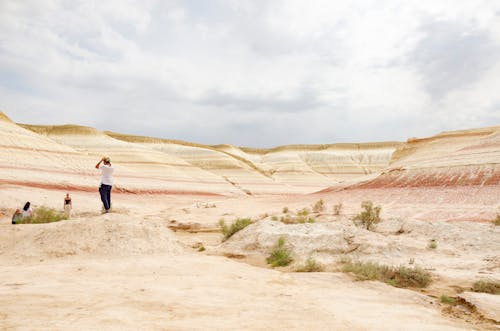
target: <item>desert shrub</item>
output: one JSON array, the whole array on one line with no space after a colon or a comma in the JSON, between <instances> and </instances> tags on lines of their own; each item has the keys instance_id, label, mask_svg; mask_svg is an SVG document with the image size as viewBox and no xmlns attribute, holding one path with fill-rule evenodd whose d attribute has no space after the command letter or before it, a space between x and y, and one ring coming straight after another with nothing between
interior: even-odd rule
<instances>
[{"instance_id":1,"label":"desert shrub","mask_svg":"<svg viewBox=\"0 0 500 331\"><path fill-rule=\"evenodd\" d=\"M295 270L297 272L320 272L324 270L324 266L314 260L312 257L309 257L303 266L300 267Z\"/></svg>"},{"instance_id":2,"label":"desert shrub","mask_svg":"<svg viewBox=\"0 0 500 331\"><path fill-rule=\"evenodd\" d=\"M289 208L288 207L284 207L282 211L282 213L286 214L287 213L289 212Z\"/></svg>"},{"instance_id":3,"label":"desert shrub","mask_svg":"<svg viewBox=\"0 0 500 331\"><path fill-rule=\"evenodd\" d=\"M376 206L374 207L372 201L363 201L361 207L365 209L353 218L353 221L359 221L361 225L367 229L367 230L371 230L374 224L379 223L381 220L380 216L381 206Z\"/></svg>"},{"instance_id":4,"label":"desert shrub","mask_svg":"<svg viewBox=\"0 0 500 331\"><path fill-rule=\"evenodd\" d=\"M304 208L301 210L297 211L297 215L300 216L307 216L311 213L310 212L308 208Z\"/></svg>"},{"instance_id":5,"label":"desert shrub","mask_svg":"<svg viewBox=\"0 0 500 331\"><path fill-rule=\"evenodd\" d=\"M271 220L276 221L280 220L279 219L275 214L274 216L272 216Z\"/></svg>"},{"instance_id":6,"label":"desert shrub","mask_svg":"<svg viewBox=\"0 0 500 331\"><path fill-rule=\"evenodd\" d=\"M437 241L435 239L431 239L430 241L429 239L428 248L432 249L436 249L437 247Z\"/></svg>"},{"instance_id":7,"label":"desert shrub","mask_svg":"<svg viewBox=\"0 0 500 331\"><path fill-rule=\"evenodd\" d=\"M289 265L293 261L292 254L291 250L285 247L285 239L282 237L280 237L277 242L274 246L269 257L266 260L269 265L270 263L272 267L285 266Z\"/></svg>"},{"instance_id":8,"label":"desert shrub","mask_svg":"<svg viewBox=\"0 0 500 331\"><path fill-rule=\"evenodd\" d=\"M474 292L478 292L494 294L500 294L500 282L498 281L484 280L479 280L473 284L473 288L472 288Z\"/></svg>"},{"instance_id":9,"label":"desert shrub","mask_svg":"<svg viewBox=\"0 0 500 331\"><path fill-rule=\"evenodd\" d=\"M496 218L493 222L494 225L496 226L500 226L500 214L497 214Z\"/></svg>"},{"instance_id":10,"label":"desert shrub","mask_svg":"<svg viewBox=\"0 0 500 331\"><path fill-rule=\"evenodd\" d=\"M442 296L441 294L440 300L442 303L454 305L457 301L457 299L443 294Z\"/></svg>"},{"instance_id":11,"label":"desert shrub","mask_svg":"<svg viewBox=\"0 0 500 331\"><path fill-rule=\"evenodd\" d=\"M396 287L425 287L429 285L431 281L431 276L429 273L418 267L410 268L403 266L393 267L370 262L355 262L347 261L344 265L342 269L343 272L349 272L354 274L358 280L379 280Z\"/></svg>"},{"instance_id":12,"label":"desert shrub","mask_svg":"<svg viewBox=\"0 0 500 331\"><path fill-rule=\"evenodd\" d=\"M401 266L396 270L394 278L396 282L396 287L420 287L422 288L428 286L432 281L430 273L418 267L408 268L410 267Z\"/></svg>"},{"instance_id":13,"label":"desert shrub","mask_svg":"<svg viewBox=\"0 0 500 331\"><path fill-rule=\"evenodd\" d=\"M67 220L68 219L64 212L58 211L52 208L44 206L40 206L35 209L32 216L22 219L17 222L19 224L36 224L56 222L63 220Z\"/></svg>"},{"instance_id":14,"label":"desert shrub","mask_svg":"<svg viewBox=\"0 0 500 331\"><path fill-rule=\"evenodd\" d=\"M198 249L199 252L202 252L206 250L206 249L203 244L201 244Z\"/></svg>"},{"instance_id":15,"label":"desert shrub","mask_svg":"<svg viewBox=\"0 0 500 331\"><path fill-rule=\"evenodd\" d=\"M343 204L341 203L339 203L333 206L333 214L336 215L340 215L343 207Z\"/></svg>"},{"instance_id":16,"label":"desert shrub","mask_svg":"<svg viewBox=\"0 0 500 331\"><path fill-rule=\"evenodd\" d=\"M325 207L324 201L321 199L315 203L312 207L313 212L316 213L320 213L324 211Z\"/></svg>"},{"instance_id":17,"label":"desert shrub","mask_svg":"<svg viewBox=\"0 0 500 331\"><path fill-rule=\"evenodd\" d=\"M282 216L280 219L281 222L285 224L294 224L311 223L315 223L315 219L314 217L304 216L297 216L295 217L287 215L288 216L284 217Z\"/></svg>"},{"instance_id":18,"label":"desert shrub","mask_svg":"<svg viewBox=\"0 0 500 331\"><path fill-rule=\"evenodd\" d=\"M219 222L219 224L220 228L223 235L224 236L223 241L227 240L229 238L237 232L243 229L249 225L252 224L252 220L249 218L239 218L234 221L229 227L222 218Z\"/></svg>"}]
</instances>

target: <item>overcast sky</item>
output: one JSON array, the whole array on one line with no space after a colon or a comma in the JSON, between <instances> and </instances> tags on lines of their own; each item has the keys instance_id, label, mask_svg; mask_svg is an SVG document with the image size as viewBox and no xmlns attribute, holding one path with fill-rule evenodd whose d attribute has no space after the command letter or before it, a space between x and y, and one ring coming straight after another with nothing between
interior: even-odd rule
<instances>
[{"instance_id":1,"label":"overcast sky","mask_svg":"<svg viewBox=\"0 0 500 331\"><path fill-rule=\"evenodd\" d=\"M296 143L322 143L401 140L415 136L427 136L446 130L500 125L500 0L407 0L340 1L330 0L186 0L92 1L0 0L0 109L17 122L40 124L76 123L106 130L184 140L209 144L226 143L237 145L266 147Z\"/></svg>"}]
</instances>

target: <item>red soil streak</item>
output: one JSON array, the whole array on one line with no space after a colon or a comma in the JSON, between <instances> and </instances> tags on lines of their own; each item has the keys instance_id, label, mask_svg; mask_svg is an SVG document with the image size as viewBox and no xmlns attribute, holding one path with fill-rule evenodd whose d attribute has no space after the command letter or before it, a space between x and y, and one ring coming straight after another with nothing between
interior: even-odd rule
<instances>
[{"instance_id":1,"label":"red soil streak","mask_svg":"<svg viewBox=\"0 0 500 331\"><path fill-rule=\"evenodd\" d=\"M58 184L40 183L23 181L5 180L0 180L0 185L11 185L29 187L51 190L74 192L76 191L83 192L97 192L99 188L79 185ZM113 187L113 193L124 194L131 194L135 195L139 194L158 195L182 195L205 196L224 196L221 194L208 192L196 191L174 190L141 189L130 189L119 187Z\"/></svg>"},{"instance_id":2,"label":"red soil streak","mask_svg":"<svg viewBox=\"0 0 500 331\"><path fill-rule=\"evenodd\" d=\"M442 172L429 172L402 170L392 171L382 175L370 181L351 186L350 188L373 188L414 187L444 187L469 186L500 185L500 171L494 169L488 170L470 169L476 171L450 172L446 173Z\"/></svg>"}]
</instances>

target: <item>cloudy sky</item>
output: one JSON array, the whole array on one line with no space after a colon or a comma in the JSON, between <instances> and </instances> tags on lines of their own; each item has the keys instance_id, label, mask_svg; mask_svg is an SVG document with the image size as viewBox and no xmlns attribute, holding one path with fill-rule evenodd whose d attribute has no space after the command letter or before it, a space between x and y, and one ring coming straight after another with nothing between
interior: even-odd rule
<instances>
[{"instance_id":1,"label":"cloudy sky","mask_svg":"<svg viewBox=\"0 0 500 331\"><path fill-rule=\"evenodd\" d=\"M500 125L500 1L496 0L375 0L371 1L301 0L177 0L102 1L0 0L0 110L17 122L40 124L78 123L100 129L213 144L222 143L265 147L296 143L320 143L403 140L409 137L431 135L442 131L496 125Z\"/></svg>"}]
</instances>

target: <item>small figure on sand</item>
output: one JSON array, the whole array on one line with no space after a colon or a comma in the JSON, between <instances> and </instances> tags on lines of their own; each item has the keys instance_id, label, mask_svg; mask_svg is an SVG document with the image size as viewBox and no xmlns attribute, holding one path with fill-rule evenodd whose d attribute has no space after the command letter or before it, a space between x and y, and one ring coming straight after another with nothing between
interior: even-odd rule
<instances>
[{"instance_id":1,"label":"small figure on sand","mask_svg":"<svg viewBox=\"0 0 500 331\"><path fill-rule=\"evenodd\" d=\"M101 183L99 189L101 200L103 204L104 209L104 213L109 213L111 206L111 191L113 183L113 178L112 176L114 169L111 164L109 157L104 157L96 164L95 168L100 169L101 171Z\"/></svg>"},{"instance_id":2,"label":"small figure on sand","mask_svg":"<svg viewBox=\"0 0 500 331\"><path fill-rule=\"evenodd\" d=\"M16 209L16 210L12 217L12 224L16 224L18 221L22 220L23 216L22 215L21 209Z\"/></svg>"},{"instance_id":3,"label":"small figure on sand","mask_svg":"<svg viewBox=\"0 0 500 331\"><path fill-rule=\"evenodd\" d=\"M64 199L63 209L64 211L65 216L69 219L71 216L72 204L72 200L69 194L70 193L67 193Z\"/></svg>"},{"instance_id":4,"label":"small figure on sand","mask_svg":"<svg viewBox=\"0 0 500 331\"><path fill-rule=\"evenodd\" d=\"M21 209L16 209L16 210L12 217L12 224L16 224L23 220L23 219L31 217L33 214L33 210L32 210L30 202L26 202L23 208Z\"/></svg>"},{"instance_id":5,"label":"small figure on sand","mask_svg":"<svg viewBox=\"0 0 500 331\"><path fill-rule=\"evenodd\" d=\"M24 218L31 217L33 213L33 208L32 210L31 205L29 201L27 202L26 202L23 208L22 213L22 218Z\"/></svg>"}]
</instances>

